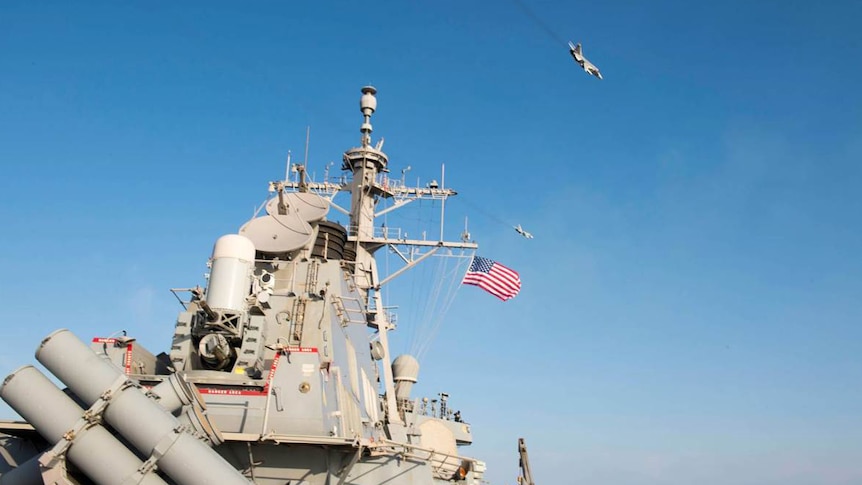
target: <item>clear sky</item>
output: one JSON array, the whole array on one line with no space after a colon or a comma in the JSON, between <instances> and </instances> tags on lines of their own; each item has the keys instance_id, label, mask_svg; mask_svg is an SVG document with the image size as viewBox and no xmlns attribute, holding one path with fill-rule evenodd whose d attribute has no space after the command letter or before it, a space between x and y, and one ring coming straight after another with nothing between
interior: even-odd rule
<instances>
[{"instance_id":1,"label":"clear sky","mask_svg":"<svg viewBox=\"0 0 862 485\"><path fill-rule=\"evenodd\" d=\"M450 237L457 236L465 214L483 255L521 271L523 291L506 304L474 287L462 287L423 361L419 389L429 394L445 390L473 427L476 442L468 452L488 462L492 484L512 484L517 473L516 439L526 437L536 481L541 484L784 485L862 484L862 175L862 2L575 2L524 0L535 19L513 1L390 1L380 2L0 2L0 304L4 318L0 375L31 362L40 338L63 326L86 338L126 329L154 352L168 349L178 305L167 288L200 285L212 244L219 235L235 231L266 196L266 183L283 175L286 151L302 158L306 126L311 126L309 167L319 179L326 164L359 142L358 89L369 82L379 89L374 137L384 136L394 175L410 164L409 178L431 179L446 165L446 182L463 194L448 205ZM583 42L585 55L603 71L602 82L582 72L557 38ZM408 341L414 329L405 315L395 343ZM521 239L509 226L520 223L536 237ZM395 301L409 316L409 301Z\"/></svg>"}]
</instances>

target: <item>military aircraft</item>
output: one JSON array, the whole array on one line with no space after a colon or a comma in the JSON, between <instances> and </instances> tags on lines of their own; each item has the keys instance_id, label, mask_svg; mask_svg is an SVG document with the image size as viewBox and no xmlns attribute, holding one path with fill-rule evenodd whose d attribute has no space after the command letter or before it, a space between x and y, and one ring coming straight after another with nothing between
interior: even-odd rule
<instances>
[{"instance_id":1,"label":"military aircraft","mask_svg":"<svg viewBox=\"0 0 862 485\"><path fill-rule=\"evenodd\" d=\"M586 72L600 79L603 79L601 74L598 68L584 57L582 53L581 43L576 45L569 41L570 53L574 59L584 70Z\"/></svg>"},{"instance_id":2,"label":"military aircraft","mask_svg":"<svg viewBox=\"0 0 862 485\"><path fill-rule=\"evenodd\" d=\"M516 230L516 232L519 234L528 239L532 239L533 235L523 229L522 228L520 224L517 225L512 227Z\"/></svg>"}]
</instances>

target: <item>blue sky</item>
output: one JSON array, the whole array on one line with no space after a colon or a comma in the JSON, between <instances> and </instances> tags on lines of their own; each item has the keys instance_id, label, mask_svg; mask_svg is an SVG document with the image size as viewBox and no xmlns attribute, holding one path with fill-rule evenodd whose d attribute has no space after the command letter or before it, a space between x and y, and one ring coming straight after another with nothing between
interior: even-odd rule
<instances>
[{"instance_id":1,"label":"blue sky","mask_svg":"<svg viewBox=\"0 0 862 485\"><path fill-rule=\"evenodd\" d=\"M371 82L379 89L374 138L385 137L393 173L410 164L409 178L434 179L445 162L447 182L463 195L447 205L449 237L455 237L466 214L483 254L522 272L523 293L505 304L471 286L460 290L425 359L418 389L428 394L447 390L475 431L472 454L489 462L491 483L513 483L517 472L516 439L526 437L538 483L645 484L862 484L862 261L862 194L862 67L862 5L858 2L608 2L598 5L522 0L557 37L579 41L605 77L601 82L580 71L560 44L513 1L390 2L131 3L3 2L0 6L0 218L0 298L7 329L0 360L3 375L29 362L40 339L57 327L70 327L82 338L127 329L153 351L167 349L178 305L166 289L202 283L206 260L216 237L236 230L266 196L265 183L282 175L287 149L302 157L306 126L311 126L310 167L320 178L325 164L359 142L358 88ZM410 340L409 302L393 300L403 308L396 343ZM537 236L532 240L520 239L508 225L519 223Z\"/></svg>"}]
</instances>

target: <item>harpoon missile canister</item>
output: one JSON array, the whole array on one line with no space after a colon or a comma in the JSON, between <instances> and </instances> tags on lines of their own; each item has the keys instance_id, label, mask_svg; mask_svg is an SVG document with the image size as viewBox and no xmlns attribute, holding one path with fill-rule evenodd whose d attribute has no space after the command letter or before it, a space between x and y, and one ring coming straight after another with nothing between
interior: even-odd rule
<instances>
[{"instance_id":1,"label":"harpoon missile canister","mask_svg":"<svg viewBox=\"0 0 862 485\"><path fill-rule=\"evenodd\" d=\"M66 454L70 462L74 464L89 478L100 485L120 485L126 483L138 483L152 485L166 485L165 481L153 473L145 475L141 482L130 481L144 462L101 425L80 428L77 433L69 433L84 415L84 410L58 388L43 374L33 366L24 366L9 375L0 387L0 397L31 424L48 441L53 444L64 438L69 439L71 443ZM18 480L13 474L4 474L3 479ZM1 483L20 483L15 481Z\"/></svg>"},{"instance_id":2,"label":"harpoon missile canister","mask_svg":"<svg viewBox=\"0 0 862 485\"><path fill-rule=\"evenodd\" d=\"M250 485L248 480L204 442L181 430L180 422L171 414L135 387L124 387L115 390L103 414L105 421L141 453L146 456L159 455L158 468L179 485L206 485L216 483L223 485ZM36 358L40 362L75 393L85 404L92 405L106 391L111 389L123 375L117 367L100 357L68 330L62 329L52 333L43 340L36 353Z\"/></svg>"}]
</instances>

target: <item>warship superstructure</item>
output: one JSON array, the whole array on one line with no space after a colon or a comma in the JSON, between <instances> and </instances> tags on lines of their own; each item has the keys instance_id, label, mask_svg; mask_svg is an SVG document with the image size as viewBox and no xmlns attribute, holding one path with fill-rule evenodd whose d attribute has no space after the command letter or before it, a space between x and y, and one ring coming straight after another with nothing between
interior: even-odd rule
<instances>
[{"instance_id":1,"label":"warship superstructure","mask_svg":"<svg viewBox=\"0 0 862 485\"><path fill-rule=\"evenodd\" d=\"M433 199L442 204L456 192L437 183L415 188L388 177L389 161L380 142L373 144L371 118L376 108L375 88L362 88L361 144L343 153L341 169L346 173L339 181L309 181L304 165L295 166L295 176L269 183L270 198L256 216L233 233L216 239L205 286L173 290L182 303L169 350L155 355L129 336L97 337L84 342L67 329L58 330L44 338L36 352L36 359L68 388L63 391L34 366L21 367L3 380L0 396L26 420L0 422L0 484L219 484L300 485L484 483L485 462L461 453L473 440L469 424L448 406L448 395L441 393L432 405L410 393L419 376L419 364L412 355L391 356L388 333L394 328L392 313L382 304L381 291L389 281L431 256L470 257L478 246L467 237L452 241L407 238L406 233L375 225L375 218L418 199ZM385 277L379 273L374 253L383 247L401 257L404 266ZM334 209L350 219L347 228L327 217ZM349 193L349 208L338 206L335 195Z\"/></svg>"}]
</instances>

